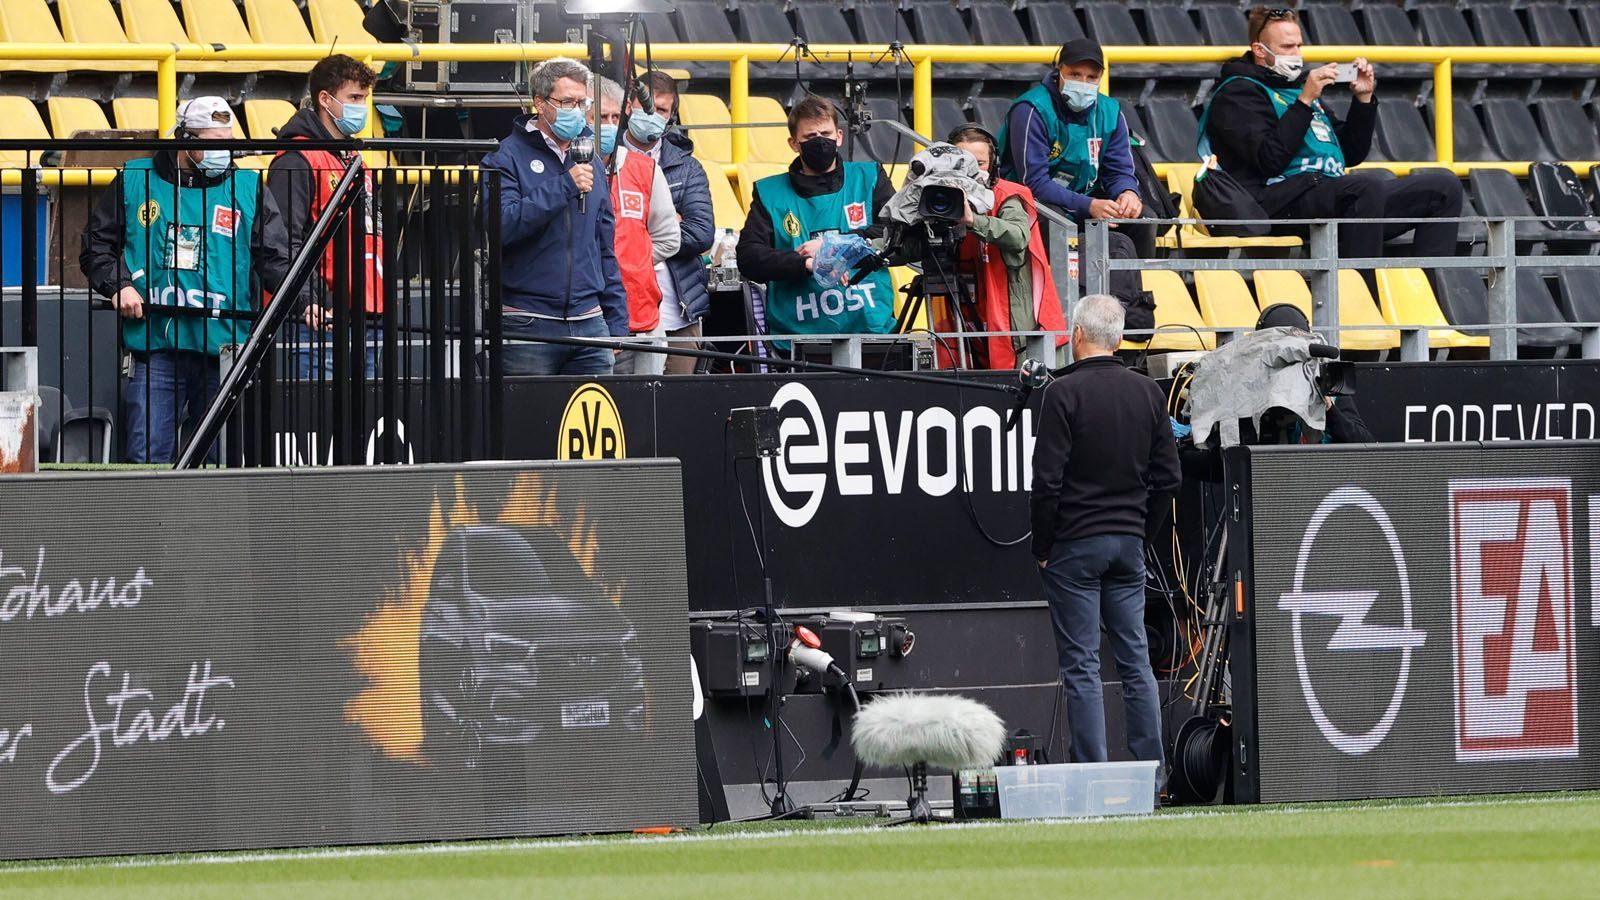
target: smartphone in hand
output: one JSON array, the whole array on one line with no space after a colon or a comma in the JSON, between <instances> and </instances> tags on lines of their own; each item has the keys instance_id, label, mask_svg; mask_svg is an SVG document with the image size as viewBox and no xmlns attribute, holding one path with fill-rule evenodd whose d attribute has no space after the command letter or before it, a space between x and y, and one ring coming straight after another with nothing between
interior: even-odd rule
<instances>
[{"instance_id":1,"label":"smartphone in hand","mask_svg":"<svg viewBox=\"0 0 1600 900\"><path fill-rule=\"evenodd\" d=\"M1358 71L1355 63L1343 63L1338 65L1337 72L1334 82L1336 84L1345 84L1352 83L1358 78Z\"/></svg>"}]
</instances>

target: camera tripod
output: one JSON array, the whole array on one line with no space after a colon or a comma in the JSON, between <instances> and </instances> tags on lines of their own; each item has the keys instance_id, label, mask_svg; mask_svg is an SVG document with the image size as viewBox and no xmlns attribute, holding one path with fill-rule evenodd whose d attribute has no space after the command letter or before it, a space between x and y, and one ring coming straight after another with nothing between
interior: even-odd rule
<instances>
[{"instance_id":1,"label":"camera tripod","mask_svg":"<svg viewBox=\"0 0 1600 900\"><path fill-rule=\"evenodd\" d=\"M946 365L958 368L986 368L987 353L980 345L969 348L966 333L984 331L976 306L976 299L966 287L958 271L953 252L946 260L937 256L938 251L930 248L922 260L922 272L907 288L907 302L901 312L899 329L902 334L915 330L913 324L921 313L926 309L929 333L956 333L953 358L945 359ZM935 350L936 358L952 355L945 342L938 339Z\"/></svg>"}]
</instances>

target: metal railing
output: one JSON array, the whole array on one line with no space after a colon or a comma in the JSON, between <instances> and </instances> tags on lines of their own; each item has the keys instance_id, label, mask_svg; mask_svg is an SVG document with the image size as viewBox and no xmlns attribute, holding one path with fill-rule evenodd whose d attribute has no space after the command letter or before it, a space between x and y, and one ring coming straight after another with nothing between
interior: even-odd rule
<instances>
[{"instance_id":1,"label":"metal railing","mask_svg":"<svg viewBox=\"0 0 1600 900\"><path fill-rule=\"evenodd\" d=\"M1600 256L1568 254L1537 256L1516 253L1518 223L1558 224L1592 221L1592 217L1482 217L1478 218L1433 218L1432 222L1483 222L1487 231L1487 247L1482 256L1343 258L1338 254L1338 229L1350 225L1415 225L1415 220L1378 218L1322 220L1300 219L1273 220L1272 226L1306 228L1309 238L1303 258L1235 258L1113 259L1110 254L1109 228L1122 220L1090 220L1085 224L1083 246L1086 292L1105 292L1112 271L1135 271L1155 267L1178 272L1286 270L1306 272L1312 294L1312 327L1338 344L1340 333L1359 330L1401 331L1401 354L1404 361L1424 361L1430 357L1429 330L1452 330L1466 334L1488 333L1491 360L1515 359L1518 355L1517 329L1540 328L1569 328L1579 331L1581 354L1586 358L1600 358L1600 321L1519 322L1518 318L1517 275L1519 268L1546 269L1600 266ZM1457 268L1488 270L1488 323L1447 325L1391 324L1360 326L1341 325L1339 271L1386 268L1448 269ZM1253 224L1243 220L1134 220L1206 225ZM1227 335L1239 328L1195 327L1196 331ZM1562 244L1560 237L1550 236L1533 243ZM1573 244L1594 246L1574 233ZM1263 309L1268 298L1258 298Z\"/></svg>"},{"instance_id":2,"label":"metal railing","mask_svg":"<svg viewBox=\"0 0 1600 900\"><path fill-rule=\"evenodd\" d=\"M1059 48L929 45L725 44L664 43L651 46L652 58L665 62L726 62L729 66L728 100L733 124L749 124L750 63L785 61L800 53L806 60L825 63L882 59L912 66L913 128L926 135L933 132L933 88L936 66L943 64L1049 65ZM1433 117L1436 160L1364 164L1404 174L1417 167L1445 167L1461 175L1475 167L1502 168L1524 175L1530 161L1461 164L1456 162L1454 144L1453 65L1459 64L1600 65L1600 47L1417 47L1328 45L1307 48L1309 57L1320 60L1348 60L1360 56L1376 64L1420 64L1433 66ZM166 134L175 123L180 62L306 62L325 57L331 48L321 45L247 44L184 44L24 43L0 43L0 60L155 61L160 134ZM587 57L587 47L577 44L391 44L339 44L337 50L370 64L388 62L533 62L557 56ZM1107 46L1103 85L1109 85L1119 65L1217 63L1239 56L1244 48L1227 46L1175 47ZM747 161L750 151L747 139L732 141L733 163ZM1568 161L1576 170L1585 171L1600 161Z\"/></svg>"}]
</instances>

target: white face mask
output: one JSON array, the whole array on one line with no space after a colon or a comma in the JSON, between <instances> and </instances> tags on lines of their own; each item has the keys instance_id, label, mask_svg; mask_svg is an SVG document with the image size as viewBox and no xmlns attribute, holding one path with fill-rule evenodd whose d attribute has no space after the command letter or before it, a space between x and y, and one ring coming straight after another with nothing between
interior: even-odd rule
<instances>
[{"instance_id":1,"label":"white face mask","mask_svg":"<svg viewBox=\"0 0 1600 900\"><path fill-rule=\"evenodd\" d=\"M1263 45L1261 45L1264 52L1273 57L1273 64L1269 69L1287 80L1293 81L1299 76L1303 68L1303 57L1299 55L1277 55Z\"/></svg>"}]
</instances>

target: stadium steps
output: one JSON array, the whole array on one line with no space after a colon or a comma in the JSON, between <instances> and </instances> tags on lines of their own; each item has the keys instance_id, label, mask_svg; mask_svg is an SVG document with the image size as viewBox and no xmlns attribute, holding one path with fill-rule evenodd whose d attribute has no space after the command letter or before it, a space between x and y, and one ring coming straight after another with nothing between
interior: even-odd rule
<instances>
[{"instance_id":1,"label":"stadium steps","mask_svg":"<svg viewBox=\"0 0 1600 900\"><path fill-rule=\"evenodd\" d=\"M1487 335L1468 335L1451 328L1440 307L1432 286L1425 272L1418 268L1391 269L1375 269L1379 308L1384 320L1391 325L1427 326L1430 348L1449 350L1471 348L1487 348L1490 342Z\"/></svg>"}]
</instances>

